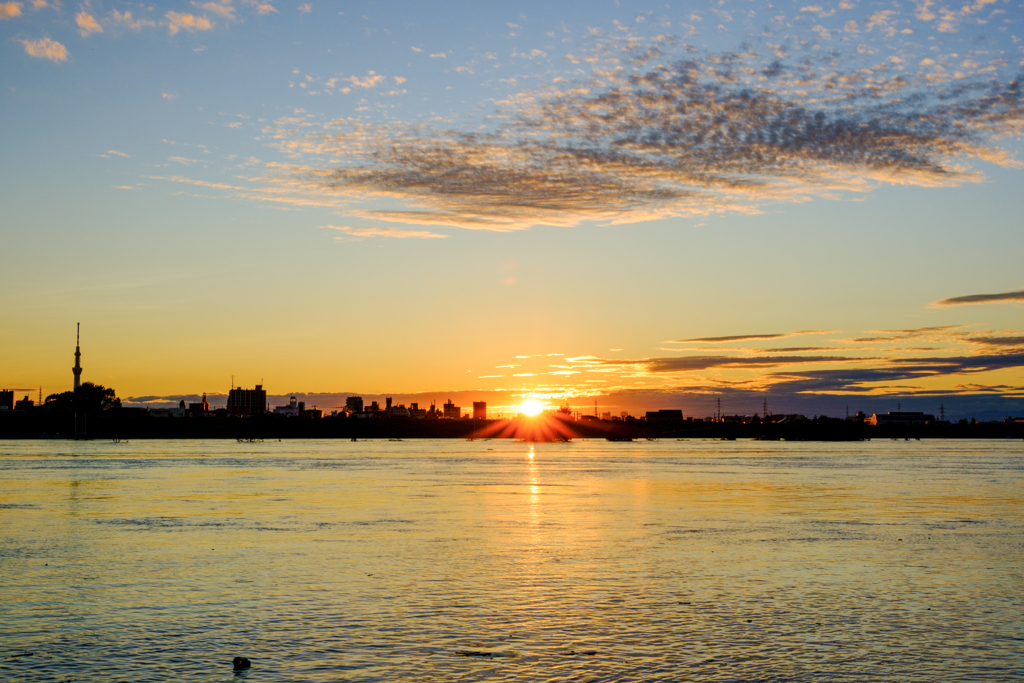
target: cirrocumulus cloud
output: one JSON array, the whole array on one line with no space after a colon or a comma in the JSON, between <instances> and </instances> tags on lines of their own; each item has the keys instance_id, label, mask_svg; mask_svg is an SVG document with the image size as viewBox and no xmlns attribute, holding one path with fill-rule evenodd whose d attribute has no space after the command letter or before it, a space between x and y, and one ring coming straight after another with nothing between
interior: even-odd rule
<instances>
[{"instance_id":1,"label":"cirrocumulus cloud","mask_svg":"<svg viewBox=\"0 0 1024 683\"><path fill-rule=\"evenodd\" d=\"M767 62L752 49L742 53L708 54L672 60L624 76L614 72L512 100L494 117L503 122L485 131L340 121L317 133L282 134L282 149L295 156L311 155L325 161L296 165L290 177L344 196L398 199L406 205L396 209L356 211L359 218L493 230L516 230L539 224L572 225L587 220L634 222L657 217L735 211L756 212L766 203L868 191L882 184L949 186L980 178L967 164L978 160L1017 165L999 145L999 139L1021 133L1024 116L1020 77L966 79L950 84L900 72L866 78L859 71L842 72L834 64ZM649 47L641 59L664 55Z\"/></svg>"}]
</instances>

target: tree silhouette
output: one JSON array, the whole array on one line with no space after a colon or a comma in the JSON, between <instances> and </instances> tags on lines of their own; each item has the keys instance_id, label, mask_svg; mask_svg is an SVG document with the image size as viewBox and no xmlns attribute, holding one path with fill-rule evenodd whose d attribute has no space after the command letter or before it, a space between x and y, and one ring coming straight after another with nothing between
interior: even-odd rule
<instances>
[{"instance_id":1,"label":"tree silhouette","mask_svg":"<svg viewBox=\"0 0 1024 683\"><path fill-rule=\"evenodd\" d=\"M47 395L44 405L48 409L60 412L89 413L120 408L121 404L114 389L89 382L84 382L78 389L57 394Z\"/></svg>"}]
</instances>

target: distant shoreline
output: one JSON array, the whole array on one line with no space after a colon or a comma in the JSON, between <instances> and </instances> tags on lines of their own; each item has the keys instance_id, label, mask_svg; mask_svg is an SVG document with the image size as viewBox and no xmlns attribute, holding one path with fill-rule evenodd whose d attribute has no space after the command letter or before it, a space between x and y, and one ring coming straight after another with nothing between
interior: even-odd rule
<instances>
[{"instance_id":1,"label":"distant shoreline","mask_svg":"<svg viewBox=\"0 0 1024 683\"><path fill-rule=\"evenodd\" d=\"M619 441L654 439L746 439L804 441L853 441L875 439L1024 439L1024 424L1008 422L907 424L873 425L857 421L828 418L780 424L669 421L571 420L550 418L539 424L529 418L494 420L451 419L447 420L426 420L403 418L355 419L351 418L290 419L269 415L239 418L156 418L112 410L73 419L55 420L46 416L15 411L0 415L0 439L80 438L85 439L282 439L306 438L327 439L444 439L501 438L534 441L561 441L579 438Z\"/></svg>"}]
</instances>

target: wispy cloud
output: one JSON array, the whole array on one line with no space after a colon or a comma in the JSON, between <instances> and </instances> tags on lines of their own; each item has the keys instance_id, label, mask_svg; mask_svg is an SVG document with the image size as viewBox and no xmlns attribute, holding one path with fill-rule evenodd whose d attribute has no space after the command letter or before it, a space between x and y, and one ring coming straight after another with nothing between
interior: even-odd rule
<instances>
[{"instance_id":1,"label":"wispy cloud","mask_svg":"<svg viewBox=\"0 0 1024 683\"><path fill-rule=\"evenodd\" d=\"M326 225L322 228L341 231L349 236L362 238L363 237L380 237L401 238L428 239L447 238L447 235L425 231L403 230L392 228L342 226Z\"/></svg>"},{"instance_id":2,"label":"wispy cloud","mask_svg":"<svg viewBox=\"0 0 1024 683\"><path fill-rule=\"evenodd\" d=\"M714 54L671 61L628 76L609 71L596 78L522 96L504 103L494 119L506 122L487 131L433 128L410 124L372 125L341 122L282 143L291 153L323 156L302 176L328 192L403 200L405 209L366 212L372 219L493 230L521 229L536 224L573 225L585 220L632 222L667 216L760 211L763 204L867 191L884 184L947 186L979 179L965 164L973 159L1017 166L997 143L1001 136L1016 134L1024 124L1024 100L1018 77L1007 81L959 79L953 86L900 72L886 77L839 71L833 56L828 66L768 60L751 52ZM875 17L872 26L881 26L886 17Z\"/></svg>"},{"instance_id":3,"label":"wispy cloud","mask_svg":"<svg viewBox=\"0 0 1024 683\"><path fill-rule=\"evenodd\" d=\"M858 343L887 343L927 339L941 341L947 341L958 337L957 331L964 327L959 325L951 325L947 326L933 326L896 330L875 330L870 333L875 336L856 337L852 341Z\"/></svg>"},{"instance_id":4,"label":"wispy cloud","mask_svg":"<svg viewBox=\"0 0 1024 683\"><path fill-rule=\"evenodd\" d=\"M1018 291L993 294L985 294L969 295L944 299L931 305L939 307L965 305L1016 302L1024 301L1024 290Z\"/></svg>"},{"instance_id":5,"label":"wispy cloud","mask_svg":"<svg viewBox=\"0 0 1024 683\"><path fill-rule=\"evenodd\" d=\"M752 340L770 340L802 335L826 334L829 331L818 330L814 331L804 331L776 334L755 334L709 337L686 339L669 341L663 343L723 343Z\"/></svg>"},{"instance_id":6,"label":"wispy cloud","mask_svg":"<svg viewBox=\"0 0 1024 683\"><path fill-rule=\"evenodd\" d=\"M233 20L237 19L237 15L235 9L232 5L231 0L221 0L202 3L193 1L192 5L218 15L227 20Z\"/></svg>"},{"instance_id":7,"label":"wispy cloud","mask_svg":"<svg viewBox=\"0 0 1024 683\"><path fill-rule=\"evenodd\" d=\"M386 77L382 75L378 74L374 71L369 71L367 76L361 78L354 75L344 79L356 87L363 88L372 88L384 81Z\"/></svg>"},{"instance_id":8,"label":"wispy cloud","mask_svg":"<svg viewBox=\"0 0 1024 683\"><path fill-rule=\"evenodd\" d=\"M820 363L851 362L863 362L863 358L839 356L807 356L803 355L781 356L762 356L744 357L742 356L715 356L660 357L628 360L630 359L571 358L566 359L570 362L588 366L607 366L616 367L629 366L652 373L671 373L690 372L715 368L762 368Z\"/></svg>"},{"instance_id":9,"label":"wispy cloud","mask_svg":"<svg viewBox=\"0 0 1024 683\"><path fill-rule=\"evenodd\" d=\"M66 47L62 44L47 37L34 41L22 40L26 53L34 57L48 59L55 62L62 62L67 60L68 54Z\"/></svg>"},{"instance_id":10,"label":"wispy cloud","mask_svg":"<svg viewBox=\"0 0 1024 683\"><path fill-rule=\"evenodd\" d=\"M649 391L691 396L714 394L752 399L750 406L759 406L764 395L807 404L856 395L862 397L907 396L975 396L986 393L1024 398L1024 386L1020 386L1018 371L1024 367L1024 332L1017 330L970 330L974 326L950 325L876 331L840 341L840 346L765 348L724 346L733 341L771 341L799 334L840 334L834 331L737 335L681 340L715 345L708 348L672 348L673 355L621 358L570 354L553 366L531 356L517 356L516 363L526 364L518 371L520 376L573 375L573 382L560 386L567 396L596 392Z\"/></svg>"},{"instance_id":11,"label":"wispy cloud","mask_svg":"<svg viewBox=\"0 0 1024 683\"><path fill-rule=\"evenodd\" d=\"M1024 346L1024 336L971 336L964 339L969 343L992 347L1013 347Z\"/></svg>"},{"instance_id":12,"label":"wispy cloud","mask_svg":"<svg viewBox=\"0 0 1024 683\"><path fill-rule=\"evenodd\" d=\"M76 23L79 28L80 32L83 37L87 36L93 33L102 33L103 29L94 17L83 9L76 15Z\"/></svg>"},{"instance_id":13,"label":"wispy cloud","mask_svg":"<svg viewBox=\"0 0 1024 683\"><path fill-rule=\"evenodd\" d=\"M121 25L135 31L141 30L142 28L153 27L157 24L154 20L134 18L130 11L120 12L116 9L112 10L111 18L116 25Z\"/></svg>"},{"instance_id":14,"label":"wispy cloud","mask_svg":"<svg viewBox=\"0 0 1024 683\"><path fill-rule=\"evenodd\" d=\"M797 371L778 374L772 378L772 384L785 391L792 393L865 393L883 391L901 391L910 393L920 390L920 381L961 375L1024 367L1024 353L973 356L895 359L880 367L854 367L838 369ZM1015 393L1022 393L1019 386Z\"/></svg>"},{"instance_id":15,"label":"wispy cloud","mask_svg":"<svg viewBox=\"0 0 1024 683\"><path fill-rule=\"evenodd\" d=\"M278 13L277 9L273 5L268 2L263 2L259 0L242 0L245 5L253 7L259 15L265 15L271 13Z\"/></svg>"},{"instance_id":16,"label":"wispy cloud","mask_svg":"<svg viewBox=\"0 0 1024 683\"><path fill-rule=\"evenodd\" d=\"M272 187L244 186L196 179L175 175L171 176L145 176L150 179L191 186L215 192L217 197L226 195L230 198L261 202L283 207L321 207L340 208L343 204L342 200L332 197L326 197L319 193L309 193L302 184L284 185L276 185Z\"/></svg>"},{"instance_id":17,"label":"wispy cloud","mask_svg":"<svg viewBox=\"0 0 1024 683\"><path fill-rule=\"evenodd\" d=\"M206 17L199 17L191 14L187 14L170 11L165 14L168 24L169 34L173 36L183 29L191 32L209 30L213 27L213 23L209 21Z\"/></svg>"},{"instance_id":18,"label":"wispy cloud","mask_svg":"<svg viewBox=\"0 0 1024 683\"><path fill-rule=\"evenodd\" d=\"M20 2L5 2L0 4L0 20L11 19L21 16L23 4Z\"/></svg>"}]
</instances>

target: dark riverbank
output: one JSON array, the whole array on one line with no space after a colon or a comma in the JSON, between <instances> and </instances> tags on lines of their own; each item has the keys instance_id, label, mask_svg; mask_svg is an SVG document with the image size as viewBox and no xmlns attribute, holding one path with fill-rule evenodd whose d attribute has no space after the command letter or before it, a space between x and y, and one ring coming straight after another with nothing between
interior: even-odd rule
<instances>
[{"instance_id":1,"label":"dark riverbank","mask_svg":"<svg viewBox=\"0 0 1024 683\"><path fill-rule=\"evenodd\" d=\"M936 423L909 425L879 425L829 418L779 424L686 422L682 421L612 421L598 420L570 421L547 416L506 420L425 420L402 418L349 418L289 419L270 415L240 418L155 418L143 411L109 410L81 416L55 415L45 411L0 411L0 438L174 439L213 438L247 439L294 438L384 439L451 438L515 438L531 440L565 440L575 438L607 438L611 440L630 440L661 438L702 439L755 439L801 441L837 441L892 438L933 439L1024 438L1024 424L1003 422L975 423Z\"/></svg>"}]
</instances>

